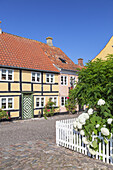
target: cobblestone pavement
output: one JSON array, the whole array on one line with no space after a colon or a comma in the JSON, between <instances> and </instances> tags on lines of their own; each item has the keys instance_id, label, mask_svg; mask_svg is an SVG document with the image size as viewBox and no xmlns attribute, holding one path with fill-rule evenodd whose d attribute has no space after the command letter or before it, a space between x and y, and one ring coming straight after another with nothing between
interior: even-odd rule
<instances>
[{"instance_id":1,"label":"cobblestone pavement","mask_svg":"<svg viewBox=\"0 0 113 170\"><path fill-rule=\"evenodd\" d=\"M112 170L113 166L111 165L105 164L100 161L93 159L78 153L70 150L63 147L57 146L55 143L55 124L56 120L67 118L69 118L69 114L66 116L54 116L53 118L49 118L47 121L42 118L37 120L20 121L16 121L12 123L4 122L0 124L0 139L1 144L0 149L0 170L54 170L84 170ZM23 134L19 133L20 134L20 138L14 137L12 136L15 135L19 130L19 126L21 129L21 133L24 129L29 131L24 140ZM30 128L28 128L30 125L32 129L34 126L36 129L40 126L40 132L38 133L39 129L34 133L31 135L29 132ZM9 136L13 137L13 138L10 142L4 141L4 145L2 140L6 140L5 139L5 135L1 134L6 132L7 129L7 135L6 139L7 141ZM36 136L39 136L41 134L41 130L46 132L36 139ZM35 137L30 137L36 133L37 133ZM74 117L76 116L71 115L70 117ZM1 140L2 136L4 138ZM10 132L9 134L8 136L8 132ZM22 136L22 141L21 139Z\"/></svg>"}]
</instances>

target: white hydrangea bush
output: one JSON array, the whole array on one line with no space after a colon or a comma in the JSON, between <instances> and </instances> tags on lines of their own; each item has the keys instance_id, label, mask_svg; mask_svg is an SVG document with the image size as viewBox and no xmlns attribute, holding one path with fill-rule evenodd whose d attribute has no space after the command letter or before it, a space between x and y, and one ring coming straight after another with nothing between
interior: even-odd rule
<instances>
[{"instance_id":1,"label":"white hydrangea bush","mask_svg":"<svg viewBox=\"0 0 113 170\"><path fill-rule=\"evenodd\" d=\"M107 143L109 138L111 137L111 133L113 133L113 117L110 111L109 107L106 102L102 99L99 99L97 103L97 104L94 109L90 107L86 114L85 112L79 115L73 123L73 128L74 126L75 131L79 131L81 136L82 136L82 142L87 145L87 147L89 151L92 155L96 155L97 152L99 148L99 143L102 142L97 136L96 140L92 141L92 134L99 135L99 133L100 131L105 143Z\"/></svg>"}]
</instances>

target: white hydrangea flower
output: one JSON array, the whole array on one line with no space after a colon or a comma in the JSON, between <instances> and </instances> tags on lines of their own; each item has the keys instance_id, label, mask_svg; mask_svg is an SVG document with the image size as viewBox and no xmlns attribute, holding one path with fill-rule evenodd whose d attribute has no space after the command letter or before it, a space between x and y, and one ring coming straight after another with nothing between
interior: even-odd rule
<instances>
[{"instance_id":1,"label":"white hydrangea flower","mask_svg":"<svg viewBox=\"0 0 113 170\"><path fill-rule=\"evenodd\" d=\"M82 113L82 117L83 116L85 120L89 119L89 117L88 113Z\"/></svg>"},{"instance_id":2,"label":"white hydrangea flower","mask_svg":"<svg viewBox=\"0 0 113 170\"><path fill-rule=\"evenodd\" d=\"M76 118L76 122L80 121L78 120L80 119Z\"/></svg>"},{"instance_id":3,"label":"white hydrangea flower","mask_svg":"<svg viewBox=\"0 0 113 170\"><path fill-rule=\"evenodd\" d=\"M99 105L100 105L100 106L105 104L105 101L103 99L99 99L98 103L96 104Z\"/></svg>"},{"instance_id":4,"label":"white hydrangea flower","mask_svg":"<svg viewBox=\"0 0 113 170\"><path fill-rule=\"evenodd\" d=\"M112 118L109 118L107 121L108 124L111 124L113 120Z\"/></svg>"},{"instance_id":5,"label":"white hydrangea flower","mask_svg":"<svg viewBox=\"0 0 113 170\"><path fill-rule=\"evenodd\" d=\"M89 142L86 137L83 137L82 140L83 143L87 145L88 143L89 145Z\"/></svg>"},{"instance_id":6,"label":"white hydrangea flower","mask_svg":"<svg viewBox=\"0 0 113 170\"><path fill-rule=\"evenodd\" d=\"M96 128L99 128L100 125L98 124L97 123Z\"/></svg>"},{"instance_id":7,"label":"white hydrangea flower","mask_svg":"<svg viewBox=\"0 0 113 170\"><path fill-rule=\"evenodd\" d=\"M95 155L98 153L94 150L90 148L89 149L90 154Z\"/></svg>"},{"instance_id":8,"label":"white hydrangea flower","mask_svg":"<svg viewBox=\"0 0 113 170\"><path fill-rule=\"evenodd\" d=\"M80 123L78 123L77 126L80 131L82 128L82 124Z\"/></svg>"},{"instance_id":9,"label":"white hydrangea flower","mask_svg":"<svg viewBox=\"0 0 113 170\"><path fill-rule=\"evenodd\" d=\"M106 125L103 125L103 127L106 127Z\"/></svg>"},{"instance_id":10,"label":"white hydrangea flower","mask_svg":"<svg viewBox=\"0 0 113 170\"><path fill-rule=\"evenodd\" d=\"M80 133L83 137L85 134L84 130L81 130Z\"/></svg>"},{"instance_id":11,"label":"white hydrangea flower","mask_svg":"<svg viewBox=\"0 0 113 170\"><path fill-rule=\"evenodd\" d=\"M76 128L77 126L77 122L75 120L73 123L73 127Z\"/></svg>"},{"instance_id":12,"label":"white hydrangea flower","mask_svg":"<svg viewBox=\"0 0 113 170\"><path fill-rule=\"evenodd\" d=\"M101 128L101 133L106 136L110 135L109 134L109 130L106 128Z\"/></svg>"},{"instance_id":13,"label":"white hydrangea flower","mask_svg":"<svg viewBox=\"0 0 113 170\"><path fill-rule=\"evenodd\" d=\"M85 123L86 123L84 118L82 118L79 120L80 124L85 125Z\"/></svg>"},{"instance_id":14,"label":"white hydrangea flower","mask_svg":"<svg viewBox=\"0 0 113 170\"><path fill-rule=\"evenodd\" d=\"M93 109L91 107L88 111L89 116L90 115L93 114Z\"/></svg>"}]
</instances>

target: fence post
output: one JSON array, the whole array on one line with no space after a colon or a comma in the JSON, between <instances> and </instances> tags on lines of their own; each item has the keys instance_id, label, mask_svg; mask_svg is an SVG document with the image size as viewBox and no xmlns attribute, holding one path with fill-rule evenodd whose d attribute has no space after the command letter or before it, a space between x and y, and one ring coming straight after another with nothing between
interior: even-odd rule
<instances>
[{"instance_id":1,"label":"fence post","mask_svg":"<svg viewBox=\"0 0 113 170\"><path fill-rule=\"evenodd\" d=\"M59 121L56 121L56 143L58 147L59 145Z\"/></svg>"}]
</instances>

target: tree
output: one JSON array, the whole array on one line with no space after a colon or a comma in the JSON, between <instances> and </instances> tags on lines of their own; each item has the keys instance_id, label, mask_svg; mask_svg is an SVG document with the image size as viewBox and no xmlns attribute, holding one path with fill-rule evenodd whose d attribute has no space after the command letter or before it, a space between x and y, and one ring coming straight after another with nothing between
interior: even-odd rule
<instances>
[{"instance_id":1,"label":"tree","mask_svg":"<svg viewBox=\"0 0 113 170\"><path fill-rule=\"evenodd\" d=\"M79 80L73 92L74 97L75 101L76 102L81 105L89 104L89 107L95 107L96 104L99 99L101 99L105 100L109 104L111 112L113 113L113 75L113 54L107 56L107 60L102 60L98 59L95 61L94 62L90 61L85 65L87 66L78 72L79 77Z\"/></svg>"},{"instance_id":2,"label":"tree","mask_svg":"<svg viewBox=\"0 0 113 170\"><path fill-rule=\"evenodd\" d=\"M76 106L73 93L73 89L70 89L69 92L69 97L67 97L67 100L65 105L66 109L69 113L70 114L74 114L76 112L75 108L76 110Z\"/></svg>"}]
</instances>

